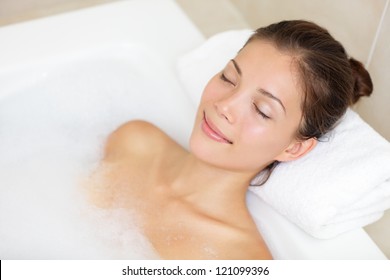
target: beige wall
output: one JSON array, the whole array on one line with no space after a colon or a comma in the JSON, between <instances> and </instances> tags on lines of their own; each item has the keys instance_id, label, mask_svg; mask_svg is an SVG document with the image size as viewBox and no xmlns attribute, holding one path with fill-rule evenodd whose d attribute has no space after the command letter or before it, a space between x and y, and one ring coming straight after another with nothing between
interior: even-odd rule
<instances>
[{"instance_id":1,"label":"beige wall","mask_svg":"<svg viewBox=\"0 0 390 280\"><path fill-rule=\"evenodd\" d=\"M390 48L389 50L390 42L390 8L388 6L383 18L382 28L379 30L377 43L374 49L371 62L368 67L372 77L374 85L374 93L370 98L366 99L359 104L357 109L361 116L386 138L390 141Z\"/></svg>"},{"instance_id":2,"label":"beige wall","mask_svg":"<svg viewBox=\"0 0 390 280\"><path fill-rule=\"evenodd\" d=\"M280 0L230 0L245 15L251 27L257 27L267 25L285 19L303 19L313 21L327 28L332 34L335 37L342 42L351 55L364 62L366 62L386 0L342 0L344 1L332 0L325 1L321 0L296 0L292 1Z\"/></svg>"}]
</instances>

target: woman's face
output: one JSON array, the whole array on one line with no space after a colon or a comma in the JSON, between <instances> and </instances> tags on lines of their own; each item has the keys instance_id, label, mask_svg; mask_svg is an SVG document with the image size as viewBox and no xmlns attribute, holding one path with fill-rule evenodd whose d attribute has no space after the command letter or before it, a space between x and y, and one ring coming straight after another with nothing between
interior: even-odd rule
<instances>
[{"instance_id":1,"label":"woman's face","mask_svg":"<svg viewBox=\"0 0 390 280\"><path fill-rule=\"evenodd\" d=\"M225 68L210 80L203 92L190 142L190 146L192 153L202 160L218 167L235 171L248 171L256 173L275 160L283 161L282 154L296 140L295 136L301 119L301 93L292 57L279 51L268 41L254 40L245 46L233 60L229 61Z\"/></svg>"}]
</instances>

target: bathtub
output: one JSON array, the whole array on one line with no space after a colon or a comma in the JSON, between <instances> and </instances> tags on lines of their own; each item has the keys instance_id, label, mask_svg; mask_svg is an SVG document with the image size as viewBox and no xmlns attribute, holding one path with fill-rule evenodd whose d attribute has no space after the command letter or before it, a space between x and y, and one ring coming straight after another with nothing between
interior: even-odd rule
<instances>
[{"instance_id":1,"label":"bathtub","mask_svg":"<svg viewBox=\"0 0 390 280\"><path fill-rule=\"evenodd\" d=\"M103 143L108 134L120 124L130 119L141 118L155 123L186 148L196 108L179 83L175 69L175 61L181 55L201 44L205 39L194 25L172 0L133 0L112 3L15 25L0 28L0 151L1 156L0 165L3 172L0 178L0 259L99 259L122 258L130 259L155 258L153 251L136 229L112 225L112 218L120 217L125 213L109 213L95 212L84 205L76 187L79 179L93 169L101 154ZM312 238L273 210L259 198L248 192L247 199L249 209L275 258L280 259L386 259L383 254L362 228L358 229L329 240L319 240Z\"/></svg>"}]
</instances>

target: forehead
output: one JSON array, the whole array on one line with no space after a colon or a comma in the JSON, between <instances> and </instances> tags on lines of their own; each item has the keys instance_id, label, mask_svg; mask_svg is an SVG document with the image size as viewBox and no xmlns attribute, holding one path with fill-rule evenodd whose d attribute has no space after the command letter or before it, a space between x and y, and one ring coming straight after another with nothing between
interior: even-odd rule
<instances>
[{"instance_id":1,"label":"forehead","mask_svg":"<svg viewBox=\"0 0 390 280\"><path fill-rule=\"evenodd\" d=\"M271 69L275 69L282 70L289 70L290 74L295 75L295 71L293 61L293 55L276 47L277 46L270 41L266 40L254 39L242 48L238 53L236 57L237 60L242 60L243 63L249 63L254 64L259 63L258 67L259 66L263 66L265 65L271 67Z\"/></svg>"},{"instance_id":2,"label":"forehead","mask_svg":"<svg viewBox=\"0 0 390 280\"><path fill-rule=\"evenodd\" d=\"M259 89L261 88L271 93L280 99L286 107L290 107L290 111L301 111L301 104L303 93L299 81L299 73L297 70L297 65L292 55L279 49L271 42L264 40L255 39L242 48L234 59L241 71L241 80L247 85Z\"/></svg>"}]
</instances>

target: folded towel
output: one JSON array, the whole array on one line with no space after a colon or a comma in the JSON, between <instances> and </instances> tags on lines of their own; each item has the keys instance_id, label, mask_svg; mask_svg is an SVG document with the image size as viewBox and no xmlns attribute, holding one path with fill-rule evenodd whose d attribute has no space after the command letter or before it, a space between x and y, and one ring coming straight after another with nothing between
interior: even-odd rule
<instances>
[{"instance_id":1,"label":"folded towel","mask_svg":"<svg viewBox=\"0 0 390 280\"><path fill-rule=\"evenodd\" d=\"M261 187L251 187L250 190L272 206L279 212L311 235L318 238L330 238L348 230L366 225L379 219L383 214L384 210L390 208L390 143L377 133L356 114L349 110L336 128L323 138L314 150L304 157L294 162L282 163L276 168L267 183ZM196 106L199 101L203 89L210 77L222 69L229 59L233 58L253 31L247 30L237 30L220 33L212 37L196 49L182 56L177 63L178 76L184 88Z\"/></svg>"},{"instance_id":2,"label":"folded towel","mask_svg":"<svg viewBox=\"0 0 390 280\"><path fill-rule=\"evenodd\" d=\"M348 110L339 125L321 140L315 149L301 159L292 162L282 163L276 168L266 184L261 187L250 187L252 191L290 220L315 237L320 238L330 238L348 230L366 225L377 220L383 215L383 211L390 208L390 143L379 135L352 110Z\"/></svg>"}]
</instances>

